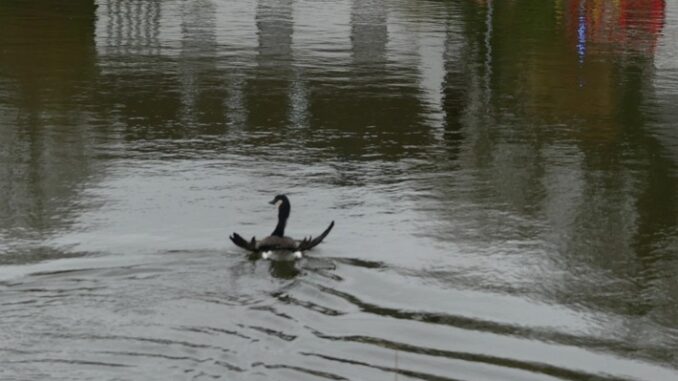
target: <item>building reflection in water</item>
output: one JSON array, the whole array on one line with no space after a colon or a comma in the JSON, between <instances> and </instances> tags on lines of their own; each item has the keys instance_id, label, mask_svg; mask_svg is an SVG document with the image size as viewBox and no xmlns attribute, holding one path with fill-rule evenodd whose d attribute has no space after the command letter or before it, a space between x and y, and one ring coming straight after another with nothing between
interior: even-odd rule
<instances>
[{"instance_id":1,"label":"building reflection in water","mask_svg":"<svg viewBox=\"0 0 678 381\"><path fill-rule=\"evenodd\" d=\"M180 7L181 19L181 46L178 61L179 92L181 100L181 123L198 129L203 133L212 133L223 132L224 104L225 93L224 88L224 81L217 75L218 65L218 46L216 36L216 4L210 0L182 3Z\"/></svg>"},{"instance_id":2,"label":"building reflection in water","mask_svg":"<svg viewBox=\"0 0 678 381\"><path fill-rule=\"evenodd\" d=\"M496 240L498 247L511 236L537 237L530 248L553 255L548 266L592 264L597 271L622 278L624 268L660 267L674 235L678 212L676 164L648 111L657 99L652 81L664 23L664 2L545 1L529 8L514 2L395 4L382 0L346 0L320 6L310 1L161 2L109 0L91 3L73 2L68 11L74 21L45 8L29 9L3 1L0 21L5 29L0 40L10 53L0 56L3 107L3 153L13 165L4 167L1 201L7 228L25 227L34 232L51 231L67 220L59 207L72 203L82 185L96 176L90 158L101 143L126 143L129 150L150 146L145 155L176 154L182 144L223 144L234 150L249 143L251 156L270 144L283 143L290 159L306 162L330 158L339 183L360 184L370 182L369 176L356 176L355 166L365 165L396 180L408 175L407 169L393 169L406 159L421 159L429 170L442 175L407 183L418 189L429 189L442 204L427 210L450 224L440 229L446 239L465 228L464 234L476 234L474 243ZM40 12L36 20L65 25L55 38L70 42L69 55L46 43L34 50L14 49L17 39L48 41L44 25L16 22L18 12ZM450 205L485 205L472 211L479 218L459 222ZM650 301L640 309L653 309L648 283L639 270L636 292ZM501 226L522 225L498 231L486 220L511 215ZM29 64L50 57L40 71ZM600 252L617 254L614 261L600 256ZM519 23L515 20L549 20Z\"/></svg>"},{"instance_id":3,"label":"building reflection in water","mask_svg":"<svg viewBox=\"0 0 678 381\"><path fill-rule=\"evenodd\" d=\"M270 0L258 0L255 15L258 43L256 51L257 55L255 59L256 67L246 86L247 124L249 128L258 129L284 128L288 126L290 105L289 90L293 75L292 68L293 1L289 0L278 1Z\"/></svg>"},{"instance_id":4,"label":"building reflection in water","mask_svg":"<svg viewBox=\"0 0 678 381\"><path fill-rule=\"evenodd\" d=\"M27 247L17 247L0 257L0 261L7 262L45 259L69 254L34 247L61 230L69 227L73 217L73 205L85 202L80 199L82 190L98 173L93 157L95 153L91 143L96 139L95 120L91 110L78 106L90 97L93 91L90 83L96 76L94 45L95 6L91 1L76 0L63 3L50 1L38 2L0 1L0 45L2 49L0 56L0 154L0 230L7 242Z\"/></svg>"},{"instance_id":5,"label":"building reflection in water","mask_svg":"<svg viewBox=\"0 0 678 381\"><path fill-rule=\"evenodd\" d=\"M248 113L245 93L247 80L247 76L251 74L251 68L254 64L257 55L258 43L258 31L255 19L257 10L257 3L253 1L228 1L216 3L216 35L219 59L218 74L224 81L225 97L223 101L226 115L224 122L226 126L235 130L241 130L246 126Z\"/></svg>"},{"instance_id":6,"label":"building reflection in water","mask_svg":"<svg viewBox=\"0 0 678 381\"><path fill-rule=\"evenodd\" d=\"M97 14L101 21L97 22L97 36L106 36L96 44L100 55L110 56L117 54L122 55L137 54L156 55L160 53L160 30L161 4L160 0L112 0L101 2L97 10Z\"/></svg>"},{"instance_id":7,"label":"building reflection in water","mask_svg":"<svg viewBox=\"0 0 678 381\"><path fill-rule=\"evenodd\" d=\"M521 228L543 237L543 252L552 255L551 262L538 265L546 270L554 265L568 268L587 268L590 273L571 282L563 279L541 279L538 274L519 274L526 279L535 278L534 282L557 282L546 286L555 298L567 298L578 293L584 295L579 303L601 306L600 298L586 290L625 296L615 312L654 315L659 320L672 318L665 305L658 304L670 289L671 278L665 269L673 259L678 210L678 176L674 155L675 145L657 134L658 123L653 115L657 105L665 103L655 95L655 54L663 36L665 1L618 1L573 0L556 3L544 3L529 9L517 3L495 2L492 45L491 117L503 128L488 132L484 152L492 152L481 161L489 168L478 172L491 176L484 179L505 211L525 216L536 225ZM481 237L501 239L502 235L474 225ZM469 41L479 41L485 31L467 30ZM517 23L516 20L545 19L554 17L554 23ZM610 327L618 332L631 332L639 327ZM483 3L477 10L463 10L470 14L486 8ZM483 198L483 189L477 189L478 198Z\"/></svg>"}]
</instances>

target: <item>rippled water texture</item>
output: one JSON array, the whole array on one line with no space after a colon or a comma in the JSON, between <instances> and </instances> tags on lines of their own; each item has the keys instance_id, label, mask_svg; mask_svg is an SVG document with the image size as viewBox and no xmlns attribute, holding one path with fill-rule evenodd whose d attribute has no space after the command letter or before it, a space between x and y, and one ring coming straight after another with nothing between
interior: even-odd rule
<instances>
[{"instance_id":1,"label":"rippled water texture","mask_svg":"<svg viewBox=\"0 0 678 381\"><path fill-rule=\"evenodd\" d=\"M678 2L658 0L423 1L405 0L162 0L1 0L0 5L0 380L159 380L178 379L269 380L629 380L670 381L678 378ZM293 202L287 233L295 237L320 233L332 219L337 224L324 243L298 263L274 263L249 257L226 238L232 232L261 237L273 231L276 211L266 202L283 191Z\"/></svg>"}]
</instances>

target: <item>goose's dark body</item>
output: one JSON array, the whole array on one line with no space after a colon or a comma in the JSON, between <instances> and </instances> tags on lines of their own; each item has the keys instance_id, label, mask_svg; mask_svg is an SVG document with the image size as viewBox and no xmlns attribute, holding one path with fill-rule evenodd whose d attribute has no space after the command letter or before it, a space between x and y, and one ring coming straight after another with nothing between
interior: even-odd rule
<instances>
[{"instance_id":1,"label":"goose's dark body","mask_svg":"<svg viewBox=\"0 0 678 381\"><path fill-rule=\"evenodd\" d=\"M291 206L288 198L284 195L278 195L269 203L278 205L279 212L278 215L278 222L275 229L271 235L261 240L257 241L254 236L249 242L235 232L229 237L233 243L242 248L254 252L287 252L291 253L309 250L318 245L329 233L335 224L333 220L329 226L323 233L316 237L310 237L299 240L293 239L284 235L284 231L286 226L286 222L289 217Z\"/></svg>"}]
</instances>

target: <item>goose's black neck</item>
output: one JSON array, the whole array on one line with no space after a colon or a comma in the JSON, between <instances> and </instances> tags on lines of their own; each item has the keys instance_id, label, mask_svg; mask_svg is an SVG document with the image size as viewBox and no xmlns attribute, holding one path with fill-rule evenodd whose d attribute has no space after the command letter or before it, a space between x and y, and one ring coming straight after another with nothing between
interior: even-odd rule
<instances>
[{"instance_id":1,"label":"goose's black neck","mask_svg":"<svg viewBox=\"0 0 678 381\"><path fill-rule=\"evenodd\" d=\"M282 237L284 236L284 232L286 225L286 219L281 219L279 216L278 222L275 229L272 234L274 236Z\"/></svg>"},{"instance_id":2,"label":"goose's black neck","mask_svg":"<svg viewBox=\"0 0 678 381\"><path fill-rule=\"evenodd\" d=\"M288 199L284 195L278 200L281 202L279 206L278 218L278 222L275 229L272 234L274 236L283 237L287 219L289 218L290 212L291 207Z\"/></svg>"}]
</instances>

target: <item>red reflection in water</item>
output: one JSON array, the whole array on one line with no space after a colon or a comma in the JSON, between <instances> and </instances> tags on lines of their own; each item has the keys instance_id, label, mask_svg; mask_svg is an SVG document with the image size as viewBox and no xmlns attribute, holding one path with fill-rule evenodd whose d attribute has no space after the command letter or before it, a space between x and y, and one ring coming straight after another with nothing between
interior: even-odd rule
<instances>
[{"instance_id":1,"label":"red reflection in water","mask_svg":"<svg viewBox=\"0 0 678 381\"><path fill-rule=\"evenodd\" d=\"M568 4L568 32L577 42L577 49L581 60L586 53L586 44L611 44L621 49L646 54L654 54L655 49L663 28L665 16L665 0L619 0L615 1L603 0L570 0Z\"/></svg>"},{"instance_id":2,"label":"red reflection in water","mask_svg":"<svg viewBox=\"0 0 678 381\"><path fill-rule=\"evenodd\" d=\"M620 2L621 13L620 24L627 29L631 29L644 30L654 35L658 35L660 33L664 23L665 9L665 0L624 0Z\"/></svg>"}]
</instances>

